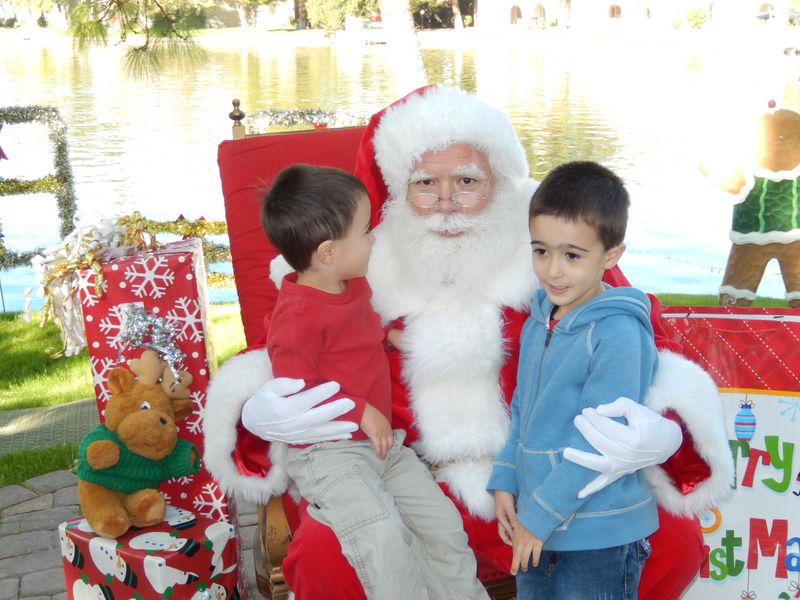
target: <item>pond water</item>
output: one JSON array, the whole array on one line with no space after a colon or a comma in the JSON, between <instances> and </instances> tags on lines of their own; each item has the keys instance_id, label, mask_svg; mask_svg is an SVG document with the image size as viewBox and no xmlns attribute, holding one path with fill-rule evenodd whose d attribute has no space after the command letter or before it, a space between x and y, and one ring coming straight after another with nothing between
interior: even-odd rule
<instances>
[{"instance_id":1,"label":"pond water","mask_svg":"<svg viewBox=\"0 0 800 600\"><path fill-rule=\"evenodd\" d=\"M698 171L699 159L720 156L731 147L727 136L771 99L800 112L800 56L786 56L773 36L761 31L744 44L730 32L609 32L598 34L547 31L494 35L447 32L420 35L428 80L460 86L507 110L526 148L533 176L541 178L550 168L568 159L600 160L623 176L632 195L632 210L622 267L634 284L652 292L716 293L729 250L730 200ZM367 115L394 100L398 94L385 45L321 42L320 36L273 33L208 38L209 62L198 67L169 63L160 78L143 82L125 76L119 47L78 52L67 39L50 35L0 31L0 106L43 104L57 107L68 125L68 141L80 215L117 215L137 210L151 219L224 219L216 159L217 144L230 137L231 98L240 97L245 113L266 107L340 109ZM0 197L0 215L7 248L22 250L58 243L59 218L52 195ZM2 129L0 144L10 160L0 161L0 177L36 178L53 170L51 145L41 128L19 125ZM30 268L0 272L5 310L21 310L23 289L36 284ZM759 290L760 295L783 297L783 287L776 266L770 265ZM213 291L211 300L236 300L234 291ZM312 40L312 44L299 48L298 40Z\"/></svg>"}]
</instances>

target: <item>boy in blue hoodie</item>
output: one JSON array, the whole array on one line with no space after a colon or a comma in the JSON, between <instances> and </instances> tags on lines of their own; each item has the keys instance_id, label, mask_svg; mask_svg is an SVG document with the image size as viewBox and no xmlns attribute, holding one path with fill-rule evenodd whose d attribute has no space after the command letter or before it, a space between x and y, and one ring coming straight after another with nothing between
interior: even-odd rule
<instances>
[{"instance_id":1,"label":"boy in blue hoodie","mask_svg":"<svg viewBox=\"0 0 800 600\"><path fill-rule=\"evenodd\" d=\"M598 473L563 459L564 447L593 451L572 423L577 414L621 395L642 402L656 372L657 358L649 316L650 304L646 294L629 287L611 288L602 283L603 272L616 264L623 252L629 199L620 177L593 162L573 162L556 167L542 182L531 199L529 217L534 270L541 284L533 299L531 313L522 330L517 386L513 396L508 441L495 459L487 489L494 492L500 537L513 548L511 571L517 576L517 600L541 599L598 598L621 600L636 599L639 576L650 547L646 538L658 528L657 507L641 471L625 476L588 497L580 492Z\"/></svg>"}]
</instances>

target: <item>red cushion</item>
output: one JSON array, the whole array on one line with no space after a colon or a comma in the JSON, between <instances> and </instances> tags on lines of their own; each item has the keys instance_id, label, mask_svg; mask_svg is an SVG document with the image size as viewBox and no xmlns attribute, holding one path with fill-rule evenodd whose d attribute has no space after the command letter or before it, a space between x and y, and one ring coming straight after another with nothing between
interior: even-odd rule
<instances>
[{"instance_id":1,"label":"red cushion","mask_svg":"<svg viewBox=\"0 0 800 600\"><path fill-rule=\"evenodd\" d=\"M359 143L364 127L355 127L272 134L222 142L218 149L218 162L225 206L233 269L247 344L252 345L262 338L264 317L271 313L278 292L269 279L269 263L277 253L265 236L259 218L260 198L278 172L288 165L299 162L337 167L352 173Z\"/></svg>"}]
</instances>

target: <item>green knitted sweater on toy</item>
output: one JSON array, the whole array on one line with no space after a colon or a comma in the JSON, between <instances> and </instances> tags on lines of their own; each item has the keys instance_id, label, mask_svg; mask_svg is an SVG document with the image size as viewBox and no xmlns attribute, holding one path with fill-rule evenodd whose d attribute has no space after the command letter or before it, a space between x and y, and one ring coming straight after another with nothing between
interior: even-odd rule
<instances>
[{"instance_id":1,"label":"green knitted sweater on toy","mask_svg":"<svg viewBox=\"0 0 800 600\"><path fill-rule=\"evenodd\" d=\"M200 467L199 453L193 444L179 437L175 449L165 458L158 460L152 460L130 452L120 440L116 433L110 430L103 424L99 424L83 438L79 446L79 464L77 470L78 478L122 493L129 494L142 489L157 487L159 483L173 477L178 477L193 474L199 471ZM90 466L86 458L86 451L90 444L102 440L110 440L118 446L120 451L119 462L105 469L95 469ZM191 449L195 451L196 457L193 462L190 455Z\"/></svg>"}]
</instances>

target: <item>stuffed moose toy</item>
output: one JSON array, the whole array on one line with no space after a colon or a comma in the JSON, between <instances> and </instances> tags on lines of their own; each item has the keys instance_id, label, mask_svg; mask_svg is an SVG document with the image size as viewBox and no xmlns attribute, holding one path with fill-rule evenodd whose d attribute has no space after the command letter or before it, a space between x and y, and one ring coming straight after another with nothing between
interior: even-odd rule
<instances>
[{"instance_id":1,"label":"stuffed moose toy","mask_svg":"<svg viewBox=\"0 0 800 600\"><path fill-rule=\"evenodd\" d=\"M177 380L153 350L146 350L140 358L127 361L131 371L118 365L108 373L108 384L111 394L105 410L105 420L83 438L79 446L78 483L78 499L81 510L90 527L102 537L115 538L125 533L131 526L146 527L162 522L165 510L165 500L156 488L161 481L195 473L200 469L199 453L194 445L178 437L176 423L193 411L188 388L192 376L185 372L179 372Z\"/></svg>"}]
</instances>

